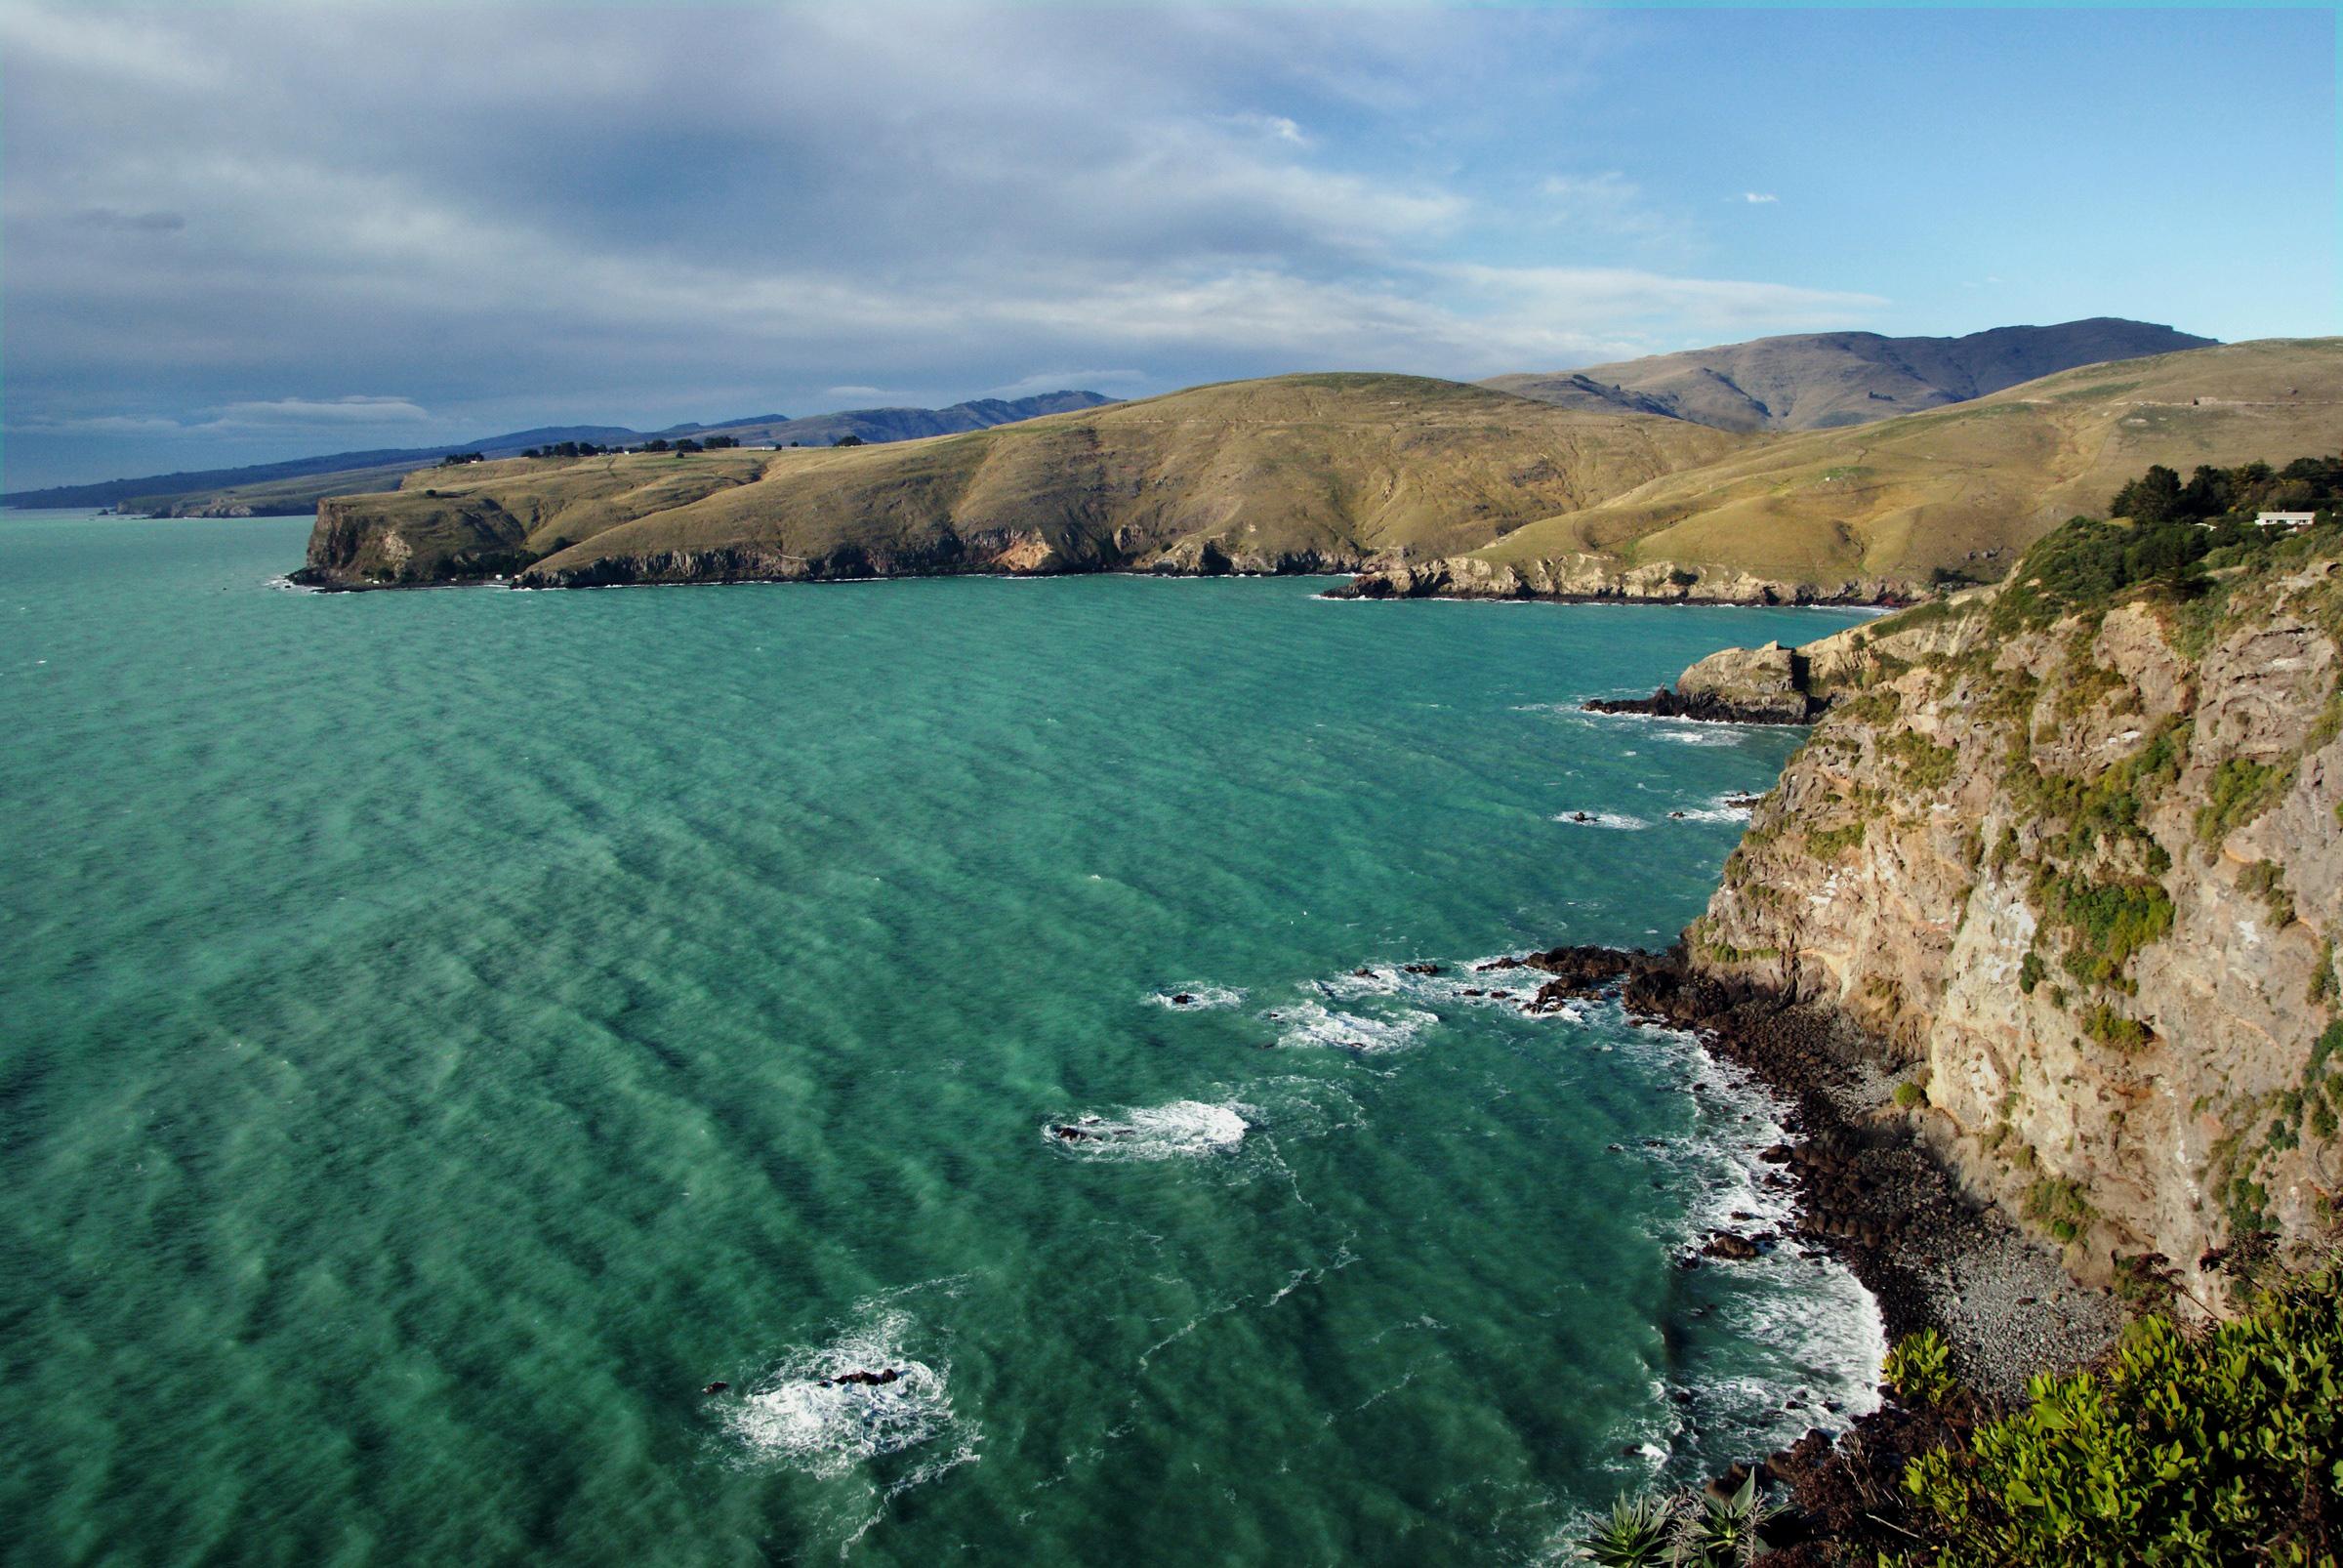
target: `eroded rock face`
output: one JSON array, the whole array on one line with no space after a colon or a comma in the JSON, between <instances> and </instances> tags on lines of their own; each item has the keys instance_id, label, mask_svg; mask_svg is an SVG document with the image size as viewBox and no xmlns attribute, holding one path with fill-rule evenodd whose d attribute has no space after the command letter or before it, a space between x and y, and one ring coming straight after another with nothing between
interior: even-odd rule
<instances>
[{"instance_id":1,"label":"eroded rock face","mask_svg":"<svg viewBox=\"0 0 2343 1568\"><path fill-rule=\"evenodd\" d=\"M1516 564L1495 562L1471 556L1425 558L1382 557L1367 562L1350 585L1336 591L1337 597L1374 598L1441 597L1573 601L1635 600L1733 604L1902 603L1913 597L1913 585L1888 578L1809 582L1714 567L1691 567L1664 561L1629 566L1613 557L1586 555Z\"/></svg>"},{"instance_id":2,"label":"eroded rock face","mask_svg":"<svg viewBox=\"0 0 2343 1568\"><path fill-rule=\"evenodd\" d=\"M2242 580L2208 633L2176 607L2142 603L2038 625L1995 618L1990 591L1903 633L1890 625L1803 649L1835 702L1756 813L1706 913L1685 935L1696 973L1833 1007L1860 1024L1891 1066L1924 1071L1930 1135L1972 1185L2063 1242L2077 1271L2106 1277L2112 1255L2159 1254L2189 1271L2206 1250L2263 1226L2299 1236L2324 1223L2343 1164L2334 1136L2343 1092L2320 1043L2336 1016L2332 938L2343 916L2342 565L2326 562Z\"/></svg>"}]
</instances>

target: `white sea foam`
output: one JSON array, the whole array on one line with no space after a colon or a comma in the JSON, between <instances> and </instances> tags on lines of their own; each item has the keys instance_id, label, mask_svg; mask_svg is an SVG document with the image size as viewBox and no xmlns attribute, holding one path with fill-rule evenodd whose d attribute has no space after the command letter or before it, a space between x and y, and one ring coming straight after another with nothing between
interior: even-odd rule
<instances>
[{"instance_id":1,"label":"white sea foam","mask_svg":"<svg viewBox=\"0 0 2343 1568\"><path fill-rule=\"evenodd\" d=\"M1128 1108L1113 1116L1091 1113L1045 1124L1040 1133L1047 1142L1070 1156L1105 1161L1151 1161L1202 1157L1234 1148L1241 1144L1251 1125L1245 1113L1253 1108L1235 1102L1217 1103L1179 1099L1160 1106Z\"/></svg>"},{"instance_id":2,"label":"white sea foam","mask_svg":"<svg viewBox=\"0 0 2343 1568\"><path fill-rule=\"evenodd\" d=\"M1736 1376L1722 1377L1698 1364L1684 1368L1681 1384L1629 1420L1635 1429L1619 1434L1667 1451L1658 1469L1688 1476L1725 1456L1702 1452L1702 1434L1729 1433L1739 1449L1760 1452L1790 1443L1810 1426L1839 1426L1878 1406L1877 1371L1887 1346L1876 1301L1844 1264L1782 1239L1753 1260L1717 1265L1700 1288L1705 1328L1735 1341ZM1787 1238L1796 1219L1796 1195L1759 1156L1763 1148L1788 1139L1788 1107L1754 1074L1709 1053L1689 1032L1628 1023L1617 1002L1585 1003L1586 1018L1618 1042L1618 1049L1685 1092L1699 1110L1691 1131L1629 1147L1655 1166L1683 1206L1662 1238L1674 1252L1690 1252L1713 1232Z\"/></svg>"},{"instance_id":3,"label":"white sea foam","mask_svg":"<svg viewBox=\"0 0 2343 1568\"><path fill-rule=\"evenodd\" d=\"M1646 820L1629 814L1615 812L1567 811L1555 815L1551 820L1571 825L1598 827L1625 831L1642 830L1650 825Z\"/></svg>"},{"instance_id":4,"label":"white sea foam","mask_svg":"<svg viewBox=\"0 0 2343 1568\"><path fill-rule=\"evenodd\" d=\"M1377 1053L1410 1047L1423 1029L1438 1022L1437 1014L1415 1009L1399 1009L1385 1016L1333 1009L1318 1003L1307 1002L1279 1011L1275 1020L1282 1028L1277 1044L1281 1047L1309 1047L1342 1049L1360 1053Z\"/></svg>"},{"instance_id":5,"label":"white sea foam","mask_svg":"<svg viewBox=\"0 0 2343 1568\"><path fill-rule=\"evenodd\" d=\"M1675 809L1669 812L1670 819L1709 822L1747 822L1753 814L1750 805L1735 804L1736 796L1721 795L1701 805Z\"/></svg>"},{"instance_id":6,"label":"white sea foam","mask_svg":"<svg viewBox=\"0 0 2343 1568\"><path fill-rule=\"evenodd\" d=\"M1150 1004L1179 1011L1195 1011L1235 1007L1243 1002L1246 994L1240 989L1199 985L1172 986L1151 994L1146 999Z\"/></svg>"},{"instance_id":7,"label":"white sea foam","mask_svg":"<svg viewBox=\"0 0 2343 1568\"><path fill-rule=\"evenodd\" d=\"M793 1349L724 1412L725 1424L751 1463L783 1465L821 1477L841 1476L876 1459L925 1445L937 1445L949 1451L936 1457L945 1466L974 1457L977 1428L955 1418L948 1387L948 1365L915 1357L905 1347L917 1328L908 1313L883 1302L865 1302L860 1320L828 1344ZM897 1374L884 1383L839 1382L843 1374Z\"/></svg>"},{"instance_id":8,"label":"white sea foam","mask_svg":"<svg viewBox=\"0 0 2343 1568\"><path fill-rule=\"evenodd\" d=\"M1738 745L1742 740L1741 726L1732 726L1706 722L1698 728L1686 727L1669 727L1659 729L1656 738L1682 745L1702 747L1720 747Z\"/></svg>"}]
</instances>

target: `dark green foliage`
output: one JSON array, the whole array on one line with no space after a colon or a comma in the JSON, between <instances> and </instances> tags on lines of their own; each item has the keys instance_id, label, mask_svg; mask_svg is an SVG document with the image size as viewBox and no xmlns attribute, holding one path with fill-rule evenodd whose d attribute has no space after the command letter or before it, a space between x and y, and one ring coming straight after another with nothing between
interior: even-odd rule
<instances>
[{"instance_id":1,"label":"dark green foliage","mask_svg":"<svg viewBox=\"0 0 2343 1568\"><path fill-rule=\"evenodd\" d=\"M2044 976L2046 971L2038 953L2030 949L2022 960L2019 976L2019 985L2022 993L2031 995Z\"/></svg>"},{"instance_id":2,"label":"dark green foliage","mask_svg":"<svg viewBox=\"0 0 2343 1568\"><path fill-rule=\"evenodd\" d=\"M2082 1017L2084 1032L2092 1039L2127 1053L2143 1050L2154 1041L2155 1036L2148 1026L2139 1020L2117 1012L2105 1003L2099 1003Z\"/></svg>"},{"instance_id":3,"label":"dark green foliage","mask_svg":"<svg viewBox=\"0 0 2343 1568\"><path fill-rule=\"evenodd\" d=\"M2224 470L2201 464L2184 485L2174 471L2158 466L2122 487L2110 502L2110 515L2129 517L2140 523L2209 522L2270 510L2332 510L2343 497L2343 457L2309 457L2296 459L2278 472L2260 461Z\"/></svg>"},{"instance_id":4,"label":"dark green foliage","mask_svg":"<svg viewBox=\"0 0 2343 1568\"><path fill-rule=\"evenodd\" d=\"M865 439L857 434L848 433L838 437L832 444L837 447L857 447L866 444Z\"/></svg>"},{"instance_id":5,"label":"dark green foliage","mask_svg":"<svg viewBox=\"0 0 2343 1568\"><path fill-rule=\"evenodd\" d=\"M1882 750L1903 768L1907 782L1916 789L1927 791L1940 790L1952 780L1959 756L1952 748L1937 745L1911 730L1898 730L1883 743Z\"/></svg>"},{"instance_id":6,"label":"dark green foliage","mask_svg":"<svg viewBox=\"0 0 2343 1568\"><path fill-rule=\"evenodd\" d=\"M2076 979L2095 985L2118 982L2132 954L2169 932L2175 913L2171 899L2159 884L2142 878L2100 883L2076 874L2043 874L2036 883L2045 920L2063 930L2069 938L2062 966Z\"/></svg>"},{"instance_id":7,"label":"dark green foliage","mask_svg":"<svg viewBox=\"0 0 2343 1568\"><path fill-rule=\"evenodd\" d=\"M2158 465L2121 488L2110 502L2111 515L2129 519L2128 527L2079 516L2034 544L2011 572L2009 588L1994 610L1996 623L2006 627L2039 624L2066 612L2105 607L2131 590L2145 589L2184 602L2204 591L2207 557L2217 565L2257 557L2276 547L2278 538L2252 521L2261 509L2343 511L2343 458L2300 458L2280 472L2258 462L2225 470L2201 466L2185 484L2174 471Z\"/></svg>"},{"instance_id":8,"label":"dark green foliage","mask_svg":"<svg viewBox=\"0 0 2343 1568\"><path fill-rule=\"evenodd\" d=\"M2150 1252L2137 1255L2111 1253L2112 1288L2117 1299L2136 1310L2168 1310L2180 1287L2180 1275L2163 1254Z\"/></svg>"},{"instance_id":9,"label":"dark green foliage","mask_svg":"<svg viewBox=\"0 0 2343 1568\"><path fill-rule=\"evenodd\" d=\"M2291 782L2294 772L2292 764L2267 764L2232 757L2218 765L2210 782L2206 804L2199 810L2197 823L2199 837L2209 846L2219 845L2231 832L2249 823L2269 807Z\"/></svg>"},{"instance_id":10,"label":"dark green foliage","mask_svg":"<svg viewBox=\"0 0 2343 1568\"><path fill-rule=\"evenodd\" d=\"M2056 1568L2123 1564L2332 1563L2334 1518L2343 1506L2343 1323L2332 1270L2281 1283L2259 1299L2249 1316L2192 1334L2156 1315L2135 1325L2106 1370L2034 1381L2028 1409L1976 1429L1965 1453L1950 1447L1923 1455L1907 1467L1904 1485L1912 1506L1905 1524L1928 1544L1903 1560L1960 1568L2021 1563Z\"/></svg>"},{"instance_id":11,"label":"dark green foliage","mask_svg":"<svg viewBox=\"0 0 2343 1568\"><path fill-rule=\"evenodd\" d=\"M2156 523L2171 520L2180 516L2183 487L2179 475L2168 467L2153 466L2139 478L2124 485L2109 503L2112 516L2130 517L2141 522Z\"/></svg>"},{"instance_id":12,"label":"dark green foliage","mask_svg":"<svg viewBox=\"0 0 2343 1568\"><path fill-rule=\"evenodd\" d=\"M484 454L477 452L451 454L442 458L437 466L444 468L464 466L484 461Z\"/></svg>"}]
</instances>

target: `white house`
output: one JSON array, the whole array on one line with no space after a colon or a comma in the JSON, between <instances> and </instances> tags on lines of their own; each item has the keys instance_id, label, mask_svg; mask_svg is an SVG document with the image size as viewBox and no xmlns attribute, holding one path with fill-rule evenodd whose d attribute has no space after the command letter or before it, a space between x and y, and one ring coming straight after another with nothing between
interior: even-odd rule
<instances>
[{"instance_id":1,"label":"white house","mask_svg":"<svg viewBox=\"0 0 2343 1568\"><path fill-rule=\"evenodd\" d=\"M2277 527L2290 529L2308 528L2315 521L2315 514L2311 512L2265 512L2258 513L2256 520L2258 526L2265 528Z\"/></svg>"}]
</instances>

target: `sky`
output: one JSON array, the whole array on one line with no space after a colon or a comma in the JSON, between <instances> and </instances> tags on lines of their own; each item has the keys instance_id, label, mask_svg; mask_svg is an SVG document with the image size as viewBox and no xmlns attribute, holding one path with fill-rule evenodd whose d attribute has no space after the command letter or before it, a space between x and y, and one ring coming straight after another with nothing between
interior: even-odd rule
<instances>
[{"instance_id":1,"label":"sky","mask_svg":"<svg viewBox=\"0 0 2343 1568\"><path fill-rule=\"evenodd\" d=\"M1929 334L2122 314L2225 339L2338 333L2337 25L2334 10L1462 8L1400 3L1215 9L1138 5L241 5L0 2L0 482L15 488L370 447L433 445L544 423L671 424L1085 388L1121 397L1288 370L1382 369L1470 379L1813 329Z\"/></svg>"}]
</instances>

